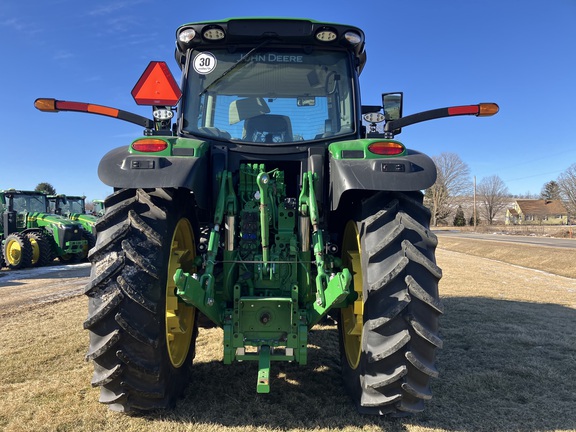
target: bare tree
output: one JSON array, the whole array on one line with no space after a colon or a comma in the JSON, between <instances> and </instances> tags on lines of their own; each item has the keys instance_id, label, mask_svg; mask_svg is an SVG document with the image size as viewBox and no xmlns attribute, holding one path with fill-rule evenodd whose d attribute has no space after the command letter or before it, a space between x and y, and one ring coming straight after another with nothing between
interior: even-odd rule
<instances>
[{"instance_id":1,"label":"bare tree","mask_svg":"<svg viewBox=\"0 0 576 432\"><path fill-rule=\"evenodd\" d=\"M435 184L425 191L426 205L431 209L431 225L436 226L448 217L452 210L454 197L470 193L472 184L470 178L470 170L468 166L457 154L445 152L432 158L436 165L437 173L437 179Z\"/></svg>"},{"instance_id":2,"label":"bare tree","mask_svg":"<svg viewBox=\"0 0 576 432\"><path fill-rule=\"evenodd\" d=\"M509 200L509 195L508 188L499 176L495 175L481 179L477 187L477 195L479 202L481 212L490 225L492 225L497 214L504 209L505 209Z\"/></svg>"},{"instance_id":3,"label":"bare tree","mask_svg":"<svg viewBox=\"0 0 576 432\"><path fill-rule=\"evenodd\" d=\"M560 191L560 195L563 200L566 207L572 219L576 216L576 164L573 164L563 172L558 178L558 183Z\"/></svg>"}]
</instances>

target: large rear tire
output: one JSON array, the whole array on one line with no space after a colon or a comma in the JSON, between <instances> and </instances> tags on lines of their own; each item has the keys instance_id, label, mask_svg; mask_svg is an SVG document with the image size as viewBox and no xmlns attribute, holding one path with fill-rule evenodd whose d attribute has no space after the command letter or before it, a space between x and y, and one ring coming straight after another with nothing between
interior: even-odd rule
<instances>
[{"instance_id":1,"label":"large rear tire","mask_svg":"<svg viewBox=\"0 0 576 432\"><path fill-rule=\"evenodd\" d=\"M54 255L51 241L45 233L34 231L27 233L27 237L32 247L32 256L31 265L37 267L46 266L54 260Z\"/></svg>"},{"instance_id":2,"label":"large rear tire","mask_svg":"<svg viewBox=\"0 0 576 432\"><path fill-rule=\"evenodd\" d=\"M94 235L90 232L86 231L88 230L83 229L82 232L82 239L87 241L83 248L81 253L80 254L80 260L84 262L87 258L90 250L94 247L96 243L96 239Z\"/></svg>"},{"instance_id":3,"label":"large rear tire","mask_svg":"<svg viewBox=\"0 0 576 432\"><path fill-rule=\"evenodd\" d=\"M342 310L339 324L342 370L345 385L361 413L399 416L424 410L424 401L431 398L430 378L439 376L435 364L435 351L443 345L438 333L438 322L442 309L438 293L438 283L442 273L435 263L436 236L429 231L430 212L423 206L421 193L394 193L380 192L362 201L357 215L350 220L344 230L342 245L342 263L352 271L354 289L357 293L357 300L347 308Z\"/></svg>"},{"instance_id":4,"label":"large rear tire","mask_svg":"<svg viewBox=\"0 0 576 432\"><path fill-rule=\"evenodd\" d=\"M4 242L3 251L4 259L8 268L13 269L22 269L30 266L32 262L32 257L33 253L32 246L28 238L23 233L12 233L7 236Z\"/></svg>"},{"instance_id":5,"label":"large rear tire","mask_svg":"<svg viewBox=\"0 0 576 432\"><path fill-rule=\"evenodd\" d=\"M193 272L195 253L194 217L188 209L192 208L191 195L163 189L123 189L105 199L106 214L97 224L98 235L96 245L90 252L89 259L92 263L91 280L85 289L89 299L89 312L84 327L90 331L90 346L86 357L94 363L93 385L101 388L100 401L116 411L143 411L173 406L189 380L189 372L194 356L196 334L196 309L183 303L176 295L172 277L177 268L181 267L187 272Z\"/></svg>"}]
</instances>

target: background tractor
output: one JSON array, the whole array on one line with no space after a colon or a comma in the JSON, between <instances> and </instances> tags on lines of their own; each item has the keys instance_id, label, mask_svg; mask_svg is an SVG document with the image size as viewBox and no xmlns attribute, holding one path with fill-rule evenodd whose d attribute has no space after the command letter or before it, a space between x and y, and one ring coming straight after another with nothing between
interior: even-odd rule
<instances>
[{"instance_id":1,"label":"background tractor","mask_svg":"<svg viewBox=\"0 0 576 432\"><path fill-rule=\"evenodd\" d=\"M434 354L442 345L437 324L442 309L437 286L442 274L435 262L436 237L429 229L430 212L424 207L422 191L436 182L436 167L429 157L393 139L405 126L436 118L462 115L489 116L499 111L496 104L456 106L402 116L403 93L384 93L381 105L367 106L360 103L359 76L366 62L364 34L358 27L298 19L247 18L185 24L176 30L176 60L183 73L180 87L163 62L151 62L131 93L138 104L153 106L153 119L96 104L39 99L34 104L43 112L76 111L115 117L144 127L143 137L105 154L98 168L99 178L115 190L105 201L106 213L97 225L98 241L91 253L91 280L85 290L90 302L85 326L91 335L87 358L94 362L93 385L101 387L100 401L119 411L148 410L172 406L189 379L199 326L208 321L223 329L223 362L253 361L257 368L256 391L270 392L271 363L285 361L306 365L309 330L328 313L338 321L343 382L360 413L401 415L421 411L431 395L429 381L438 375Z\"/></svg>"},{"instance_id":2,"label":"background tractor","mask_svg":"<svg viewBox=\"0 0 576 432\"><path fill-rule=\"evenodd\" d=\"M1 215L0 234L2 241L2 250L5 263L11 269L25 268L31 265L40 266L48 264L57 256L62 263L75 262L81 258L82 251L86 248L87 242L82 237L82 226L62 216L49 213L47 197L44 193L32 191L22 191L11 189L0 191L0 211Z\"/></svg>"},{"instance_id":3,"label":"background tractor","mask_svg":"<svg viewBox=\"0 0 576 432\"><path fill-rule=\"evenodd\" d=\"M61 215L73 221L80 223L83 229L82 234L82 238L87 241L81 253L82 259L86 258L90 249L95 246L96 236L96 224L98 220L98 216L86 213L85 196L74 196L59 194L57 195L48 195L50 213Z\"/></svg>"},{"instance_id":4,"label":"background tractor","mask_svg":"<svg viewBox=\"0 0 576 432\"><path fill-rule=\"evenodd\" d=\"M104 215L105 211L104 204L104 200L98 199L96 199L92 201L93 207L93 214L98 217L100 217Z\"/></svg>"}]
</instances>

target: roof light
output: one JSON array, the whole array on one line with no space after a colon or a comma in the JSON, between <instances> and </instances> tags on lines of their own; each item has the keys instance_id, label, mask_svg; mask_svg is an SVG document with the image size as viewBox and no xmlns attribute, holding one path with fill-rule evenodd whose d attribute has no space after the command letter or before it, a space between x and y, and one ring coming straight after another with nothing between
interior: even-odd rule
<instances>
[{"instance_id":1,"label":"roof light","mask_svg":"<svg viewBox=\"0 0 576 432\"><path fill-rule=\"evenodd\" d=\"M132 148L137 151L142 152L157 152L165 150L168 146L168 143L164 140L152 138L144 138L134 141L132 144Z\"/></svg>"},{"instance_id":2,"label":"roof light","mask_svg":"<svg viewBox=\"0 0 576 432\"><path fill-rule=\"evenodd\" d=\"M208 27L203 30L203 37L208 40L213 41L221 40L224 39L225 35L224 30L219 27L215 26L210 26L212 27Z\"/></svg>"},{"instance_id":3,"label":"roof light","mask_svg":"<svg viewBox=\"0 0 576 432\"><path fill-rule=\"evenodd\" d=\"M374 123L378 123L382 122L386 119L385 118L384 114L377 112L371 112L373 113L368 113L363 115L363 119L367 122Z\"/></svg>"},{"instance_id":4,"label":"roof light","mask_svg":"<svg viewBox=\"0 0 576 432\"><path fill-rule=\"evenodd\" d=\"M336 39L337 35L336 31L330 28L321 28L316 34L316 39L322 42L330 42Z\"/></svg>"},{"instance_id":5,"label":"roof light","mask_svg":"<svg viewBox=\"0 0 576 432\"><path fill-rule=\"evenodd\" d=\"M173 118L174 114L170 107L159 108L155 107L153 111L153 116L156 120L163 121L169 120Z\"/></svg>"},{"instance_id":6,"label":"roof light","mask_svg":"<svg viewBox=\"0 0 576 432\"><path fill-rule=\"evenodd\" d=\"M186 44L193 40L196 35L196 31L192 28L188 28L181 31L178 36L178 40L181 42Z\"/></svg>"},{"instance_id":7,"label":"roof light","mask_svg":"<svg viewBox=\"0 0 576 432\"><path fill-rule=\"evenodd\" d=\"M350 44L355 45L356 45L362 42L362 38L358 33L351 31L349 31L345 33L344 37Z\"/></svg>"},{"instance_id":8,"label":"roof light","mask_svg":"<svg viewBox=\"0 0 576 432\"><path fill-rule=\"evenodd\" d=\"M172 106L177 104L182 94L179 87L165 62L151 61L133 89L131 93L134 99L138 105L149 105Z\"/></svg>"},{"instance_id":9,"label":"roof light","mask_svg":"<svg viewBox=\"0 0 576 432\"><path fill-rule=\"evenodd\" d=\"M385 141L381 141L379 142L375 142L369 145L368 144L368 149L371 153L375 154L388 156L399 155L405 151L405 147L401 144L397 142Z\"/></svg>"}]
</instances>

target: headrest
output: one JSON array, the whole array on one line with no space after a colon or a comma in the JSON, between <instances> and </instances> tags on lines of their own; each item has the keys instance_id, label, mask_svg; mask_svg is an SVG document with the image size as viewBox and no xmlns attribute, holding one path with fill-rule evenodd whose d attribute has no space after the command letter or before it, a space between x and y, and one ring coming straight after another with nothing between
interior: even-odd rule
<instances>
[{"instance_id":1,"label":"headrest","mask_svg":"<svg viewBox=\"0 0 576 432\"><path fill-rule=\"evenodd\" d=\"M270 109L264 99L260 98L247 98L234 101L229 105L229 123L232 125L246 119L260 115L269 113Z\"/></svg>"}]
</instances>

